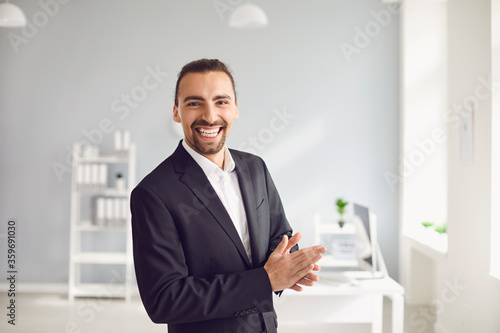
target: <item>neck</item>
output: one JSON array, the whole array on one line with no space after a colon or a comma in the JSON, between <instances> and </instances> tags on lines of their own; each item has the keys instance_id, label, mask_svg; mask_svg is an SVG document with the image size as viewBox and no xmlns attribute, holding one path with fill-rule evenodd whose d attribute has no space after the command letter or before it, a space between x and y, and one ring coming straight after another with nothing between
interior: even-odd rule
<instances>
[{"instance_id":1,"label":"neck","mask_svg":"<svg viewBox=\"0 0 500 333\"><path fill-rule=\"evenodd\" d=\"M221 169L223 169L225 152L225 147L218 152L219 153L208 155L202 155L218 166Z\"/></svg>"},{"instance_id":2,"label":"neck","mask_svg":"<svg viewBox=\"0 0 500 333\"><path fill-rule=\"evenodd\" d=\"M204 154L198 151L189 141L184 138L185 143L192 149L196 152L208 159L215 164L221 169L223 169L224 162L225 152L226 147L224 146L220 151L215 154Z\"/></svg>"}]
</instances>

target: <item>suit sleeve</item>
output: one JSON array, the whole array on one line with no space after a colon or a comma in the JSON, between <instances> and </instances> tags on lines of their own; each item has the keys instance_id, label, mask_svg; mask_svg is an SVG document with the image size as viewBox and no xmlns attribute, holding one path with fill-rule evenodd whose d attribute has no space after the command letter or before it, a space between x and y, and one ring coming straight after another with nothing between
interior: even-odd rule
<instances>
[{"instance_id":1,"label":"suit sleeve","mask_svg":"<svg viewBox=\"0 0 500 333\"><path fill-rule=\"evenodd\" d=\"M236 309L258 312L272 311L272 291L268 276L263 267L246 271L228 274L220 274L208 277L189 276L180 236L172 217L167 208L157 196L148 189L139 186L132 192L131 201L134 262L139 290L143 303L150 318L156 323L186 323L212 319L234 317Z\"/></svg>"}]
</instances>

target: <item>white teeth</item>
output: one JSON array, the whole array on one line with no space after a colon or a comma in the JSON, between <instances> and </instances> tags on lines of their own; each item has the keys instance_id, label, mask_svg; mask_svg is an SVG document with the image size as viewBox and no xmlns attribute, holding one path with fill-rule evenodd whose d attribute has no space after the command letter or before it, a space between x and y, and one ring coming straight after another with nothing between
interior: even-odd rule
<instances>
[{"instance_id":1,"label":"white teeth","mask_svg":"<svg viewBox=\"0 0 500 333\"><path fill-rule=\"evenodd\" d=\"M199 132L202 136L207 137L214 137L218 135L219 129L206 130L204 129L198 129Z\"/></svg>"}]
</instances>

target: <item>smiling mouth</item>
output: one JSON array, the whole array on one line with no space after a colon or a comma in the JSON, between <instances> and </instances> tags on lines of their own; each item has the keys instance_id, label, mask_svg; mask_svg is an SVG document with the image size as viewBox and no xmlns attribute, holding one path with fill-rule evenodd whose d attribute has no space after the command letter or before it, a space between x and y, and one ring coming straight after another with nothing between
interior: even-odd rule
<instances>
[{"instance_id":1,"label":"smiling mouth","mask_svg":"<svg viewBox=\"0 0 500 333\"><path fill-rule=\"evenodd\" d=\"M208 138L213 138L217 136L222 129L224 127L219 127L217 128L196 128L196 131L202 136Z\"/></svg>"}]
</instances>

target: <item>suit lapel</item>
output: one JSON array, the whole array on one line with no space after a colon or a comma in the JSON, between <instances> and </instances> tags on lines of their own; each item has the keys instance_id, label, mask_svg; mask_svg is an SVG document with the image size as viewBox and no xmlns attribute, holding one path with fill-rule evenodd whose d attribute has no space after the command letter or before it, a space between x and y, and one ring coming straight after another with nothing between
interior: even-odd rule
<instances>
[{"instance_id":1,"label":"suit lapel","mask_svg":"<svg viewBox=\"0 0 500 333\"><path fill-rule=\"evenodd\" d=\"M236 171L238 175L238 179L246 213L248 227L251 247L252 259L252 264L256 267L259 265L261 258L265 258L265 252L267 248L266 244L264 243L265 237L259 236L258 231L264 229L259 228L257 214L257 206L250 173L247 166L246 162L242 159L233 151L231 151L233 157L236 163Z\"/></svg>"},{"instance_id":2,"label":"suit lapel","mask_svg":"<svg viewBox=\"0 0 500 333\"><path fill-rule=\"evenodd\" d=\"M210 213L232 241L248 267L252 267L240 237L237 232L233 222L205 174L201 168L184 149L180 143L173 155L174 165L177 172L181 174L179 180L189 187L193 193ZM199 205L193 204L194 208L198 209Z\"/></svg>"}]
</instances>

